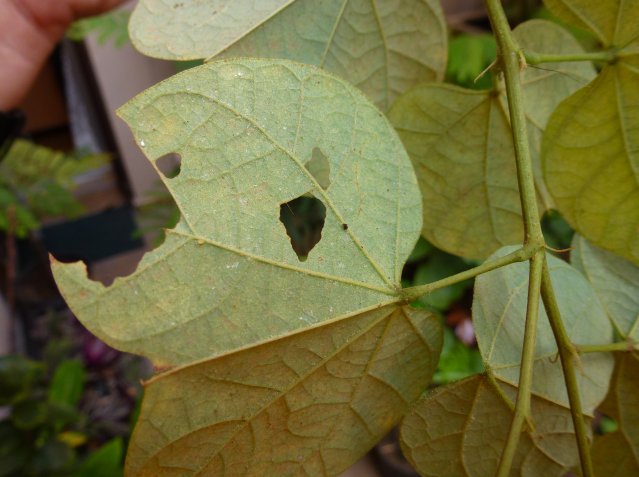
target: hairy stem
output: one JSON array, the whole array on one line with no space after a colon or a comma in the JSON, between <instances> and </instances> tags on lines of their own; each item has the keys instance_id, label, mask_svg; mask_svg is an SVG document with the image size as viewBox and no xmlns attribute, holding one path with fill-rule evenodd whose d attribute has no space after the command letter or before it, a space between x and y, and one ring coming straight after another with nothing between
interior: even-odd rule
<instances>
[{"instance_id":1,"label":"hairy stem","mask_svg":"<svg viewBox=\"0 0 639 477\"><path fill-rule=\"evenodd\" d=\"M413 301L436 290L455 284L476 276L516 262L520 262L528 260L539 249L535 247L527 247L525 246L505 256L489 262L486 262L476 267L456 274L437 281L417 286L406 288L402 290L402 297L409 302Z\"/></svg>"},{"instance_id":2,"label":"hairy stem","mask_svg":"<svg viewBox=\"0 0 639 477\"><path fill-rule=\"evenodd\" d=\"M506 444L502 453L498 468L497 477L509 477L512 463L523 427L530 414L531 393L536 335L539 315L540 293L542 270L546 252L542 249L535 253L530 262L527 308L524 339L517 398L513 417Z\"/></svg>"},{"instance_id":3,"label":"hairy stem","mask_svg":"<svg viewBox=\"0 0 639 477\"><path fill-rule=\"evenodd\" d=\"M527 63L527 64L536 65L544 63L569 62L580 62L589 61L612 62L617 56L617 51L612 49L603 51L578 53L572 54L547 54L539 53L523 50L522 52Z\"/></svg>"},{"instance_id":4,"label":"hairy stem","mask_svg":"<svg viewBox=\"0 0 639 477\"><path fill-rule=\"evenodd\" d=\"M544 259L543 267L541 292L544 305L557 344L569 400L571 413L576 435L581 465L584 477L594 477L586 425L583 414L580 395L575 366L575 362L579 359L576 348L570 340L563 324L551 280L546 260Z\"/></svg>"}]
</instances>

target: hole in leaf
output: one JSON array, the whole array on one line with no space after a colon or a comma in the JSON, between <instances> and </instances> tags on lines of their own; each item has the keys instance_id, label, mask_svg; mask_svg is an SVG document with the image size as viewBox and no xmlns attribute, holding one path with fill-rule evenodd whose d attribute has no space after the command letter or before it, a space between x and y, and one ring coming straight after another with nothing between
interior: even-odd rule
<instances>
[{"instance_id":1,"label":"hole in leaf","mask_svg":"<svg viewBox=\"0 0 639 477\"><path fill-rule=\"evenodd\" d=\"M179 154L175 153L170 153L156 159L155 163L160 172L167 178L171 179L178 176L180 172L181 166L181 158Z\"/></svg>"},{"instance_id":2,"label":"hole in leaf","mask_svg":"<svg viewBox=\"0 0 639 477\"><path fill-rule=\"evenodd\" d=\"M316 146L312 151L311 159L305 164L306 169L310 172L322 188L322 189L327 190L330 186L330 164L325 154Z\"/></svg>"},{"instance_id":3,"label":"hole in leaf","mask_svg":"<svg viewBox=\"0 0 639 477\"><path fill-rule=\"evenodd\" d=\"M280 205L280 220L283 224L290 239L291 244L300 261L305 261L310 252L320 240L326 216L326 209L323 203L313 196L305 195Z\"/></svg>"}]
</instances>

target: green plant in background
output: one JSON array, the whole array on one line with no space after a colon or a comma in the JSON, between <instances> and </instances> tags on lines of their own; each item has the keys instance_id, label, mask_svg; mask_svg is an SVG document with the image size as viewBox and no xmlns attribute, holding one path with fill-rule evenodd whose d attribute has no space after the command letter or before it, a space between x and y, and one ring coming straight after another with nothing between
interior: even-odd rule
<instances>
[{"instance_id":1,"label":"green plant in background","mask_svg":"<svg viewBox=\"0 0 639 477\"><path fill-rule=\"evenodd\" d=\"M60 152L19 139L12 146L0 164L0 230L8 231L19 238L25 238L31 231L39 229L42 218L54 218L58 217L73 218L83 213L84 209L81 203L74 197L73 192L75 187L74 178L78 175L109 163L109 156L105 154L94 154L90 155L78 154L71 155Z\"/></svg>"},{"instance_id":2,"label":"green plant in background","mask_svg":"<svg viewBox=\"0 0 639 477\"><path fill-rule=\"evenodd\" d=\"M114 10L114 11L101 15L76 21L67 32L67 37L75 41L81 41L94 34L99 45L103 45L110 41L117 48L121 48L129 42L128 27L130 12L123 10Z\"/></svg>"},{"instance_id":3,"label":"green plant in background","mask_svg":"<svg viewBox=\"0 0 639 477\"><path fill-rule=\"evenodd\" d=\"M79 360L63 360L49 376L45 364L16 356L2 356L0 360L0 406L10 406L8 416L0 422L0 476L93 477L97 476L116 477L121 474L121 463L123 456L123 444L121 438L116 438L82 459L78 451L88 440L86 432L86 417L80 413L77 406L84 390L85 369Z\"/></svg>"},{"instance_id":4,"label":"green plant in background","mask_svg":"<svg viewBox=\"0 0 639 477\"><path fill-rule=\"evenodd\" d=\"M632 475L639 471L637 443L631 428L639 400L633 378L639 329L639 186L636 171L639 118L639 3L577 0L545 0L551 11L562 20L590 30L601 42L601 50L587 52L561 25L536 19L511 30L498 0L486 0L498 50L488 91L431 83L444 77L447 42L441 9L435 0L388 2L268 0L251 9L242 2L141 0L129 24L133 43L144 53L173 60L209 59L205 64L172 77L137 96L119 111L152 164L171 153L182 157L178 176L162 177L182 216L160 247L146 255L135 274L115 281L109 288L87 279L84 265L52 263L55 278L67 302L88 329L116 348L149 357L161 370L149 383L126 462L126 475L336 475L360 457L399 421L404 454L422 475L509 476L515 470L522 475L560 476L579 466L583 475ZM453 297L474 276L473 323L483 366L467 366L476 374L425 393L442 355L443 330L436 315L408 304L419 302L436 310ZM303 254L282 219L284 207L303 197L320 201L325 210L319 241ZM557 209L577 232L571 265L548 254L540 220L545 211ZM453 275L443 278L424 270L424 284L402 288L402 270L420 234L442 251L430 251L424 241L414 254L444 263ZM591 443L590 418L609 392L606 404L619 429ZM606 461L622 453L625 467L611 470ZM441 374L438 383L465 375ZM470 77L456 65L457 78Z\"/></svg>"}]
</instances>

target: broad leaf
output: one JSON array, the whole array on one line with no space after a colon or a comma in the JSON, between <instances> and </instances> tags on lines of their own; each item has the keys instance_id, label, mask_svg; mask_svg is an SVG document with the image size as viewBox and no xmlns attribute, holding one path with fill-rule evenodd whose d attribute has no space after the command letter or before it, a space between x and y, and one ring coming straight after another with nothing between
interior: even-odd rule
<instances>
[{"instance_id":1,"label":"broad leaf","mask_svg":"<svg viewBox=\"0 0 639 477\"><path fill-rule=\"evenodd\" d=\"M56 281L68 304L88 329L115 348L147 356L162 364L185 363L212 356L253 343L280 337L297 330L397 301L402 267L419 236L421 215L419 193L412 166L395 132L377 109L357 90L343 81L319 69L282 60L241 59L210 63L181 73L139 95L120 110L151 162L171 152L181 155L181 172L174 179L162 178L181 212L182 221L168 233L164 245L145 256L134 274L116 280L109 288L87 279L83 264L53 264ZM303 262L298 258L279 219L281 205L309 193L325 205L326 215L320 241ZM319 149L330 165L330 185L325 189L305 166L312 158L314 149Z\"/></svg>"},{"instance_id":2,"label":"broad leaf","mask_svg":"<svg viewBox=\"0 0 639 477\"><path fill-rule=\"evenodd\" d=\"M544 182L541 168L540 153L542 135L552 113L562 100L595 78L595 70L591 62L566 62L564 63L554 63L540 67L528 66L521 75L521 81L524 91L524 107L527 120L527 126L536 186L542 206L542 210L552 208L553 202ZM583 51L577 40L565 29L554 23L542 20L532 20L519 25L513 32L518 44L525 50L548 54L571 54ZM500 94L505 109L507 108L506 95Z\"/></svg>"},{"instance_id":3,"label":"broad leaf","mask_svg":"<svg viewBox=\"0 0 639 477\"><path fill-rule=\"evenodd\" d=\"M525 319L528 289L528 261L510 265L480 276L476 279L473 303L473 322L480 351L484 361L497 379L513 385L518 385L525 324ZM563 322L572 341L575 345L605 344L613 342L613 329L604 309L591 286L579 272L561 260L548 255L548 263ZM532 392L561 405L569 407L562 370L554 337L543 306L538 321ZM605 353L595 353L581 356L581 371L577 377L580 384L584 412L590 415L605 396L614 364L612 355ZM490 260L511 252L511 247L499 250Z\"/></svg>"},{"instance_id":4,"label":"broad leaf","mask_svg":"<svg viewBox=\"0 0 639 477\"><path fill-rule=\"evenodd\" d=\"M322 67L339 75L359 87L384 110L391 105L395 97L421 81L442 80L446 61L447 34L439 0L362 1L358 0L209 0L142 0L133 14L130 29L133 44L144 54L167 59L188 59L207 58L219 55L226 57L248 56L253 57L285 58Z\"/></svg>"},{"instance_id":5,"label":"broad leaf","mask_svg":"<svg viewBox=\"0 0 639 477\"><path fill-rule=\"evenodd\" d=\"M257 476L337 475L368 450L396 423L423 391L434 371L442 341L441 328L437 319L421 310L391 306L304 331L289 337L176 369L152 379L147 385L141 413L130 447L126 468L128 476L154 476L158 475Z\"/></svg>"},{"instance_id":6,"label":"broad leaf","mask_svg":"<svg viewBox=\"0 0 639 477\"><path fill-rule=\"evenodd\" d=\"M619 334L624 338L630 338L639 342L639 267L632 263L616 255L593 246L585 239L577 235L574 239L571 260L574 266L580 270L591 283Z\"/></svg>"},{"instance_id":7,"label":"broad leaf","mask_svg":"<svg viewBox=\"0 0 639 477\"><path fill-rule=\"evenodd\" d=\"M594 32L606 46L622 49L616 62L606 65L594 81L562 102L550 119L545 135L542 152L545 180L559 210L576 230L593 243L639 264L639 133L639 29L639 2L591 2L584 0L553 0L547 2L557 15Z\"/></svg>"},{"instance_id":8,"label":"broad leaf","mask_svg":"<svg viewBox=\"0 0 639 477\"><path fill-rule=\"evenodd\" d=\"M401 443L404 454L421 475L431 477L486 477L496 475L501 454L506 441L513 415L512 406L516 396L516 389L503 383L499 392L485 375L479 375L437 389L418 402L404 419L401 428ZM512 466L511 476L533 477L540 476L549 477L562 476L579 461L570 411L563 407L533 395L531 405L531 421L534 426L534 432L527 429L522 433Z\"/></svg>"},{"instance_id":9,"label":"broad leaf","mask_svg":"<svg viewBox=\"0 0 639 477\"><path fill-rule=\"evenodd\" d=\"M507 106L504 98L489 91L478 92L449 86L424 84L400 97L389 113L389 118L398 131L415 165L422 193L424 213L423 235L438 247L457 255L472 258L485 258L501 246L521 242L523 235L520 200L516 177L516 166ZM540 137L550 113L559 102L593 75L592 66L566 63L553 72L528 68L522 75L533 156L537 163ZM545 21L533 21L520 26L515 32L522 45L531 49L544 48L550 53L580 52L581 48L564 29ZM545 188L540 181L540 168L536 164L538 187L541 199L540 212L550 203Z\"/></svg>"},{"instance_id":10,"label":"broad leaf","mask_svg":"<svg viewBox=\"0 0 639 477\"><path fill-rule=\"evenodd\" d=\"M592 31L605 46L633 48L639 46L639 26L637 22L639 18L639 4L635 1L609 0L596 1L590 0L543 0L553 14L565 21L581 28Z\"/></svg>"},{"instance_id":11,"label":"broad leaf","mask_svg":"<svg viewBox=\"0 0 639 477\"><path fill-rule=\"evenodd\" d=\"M639 409L636 405L639 401L639 358L633 353L618 353L615 373L611 385L610 391L602 407L605 412L615 419L619 426L617 431L596 438L592 450L593 465L598 476L613 477L625 477L633 475L639 475L639 428L637 424L639 420Z\"/></svg>"}]
</instances>

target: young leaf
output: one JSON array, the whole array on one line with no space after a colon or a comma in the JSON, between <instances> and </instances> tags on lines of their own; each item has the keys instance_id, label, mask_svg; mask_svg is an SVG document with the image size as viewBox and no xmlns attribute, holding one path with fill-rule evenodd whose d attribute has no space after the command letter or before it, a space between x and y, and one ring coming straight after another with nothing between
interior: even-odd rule
<instances>
[{"instance_id":1,"label":"young leaf","mask_svg":"<svg viewBox=\"0 0 639 477\"><path fill-rule=\"evenodd\" d=\"M545 180L559 210L573 227L593 243L639 264L639 164L639 87L639 2L590 2L583 0L553 0L546 3L560 17L592 30L607 47L620 48L619 57L614 63L606 65L594 81L562 102L550 119L544 138L542 156Z\"/></svg>"},{"instance_id":2,"label":"young leaf","mask_svg":"<svg viewBox=\"0 0 639 477\"><path fill-rule=\"evenodd\" d=\"M473 322L480 352L488 368L498 380L514 385L518 384L523 340L528 287L528 261L510 265L480 276L476 280L473 304ZM580 273L562 260L548 255L548 263L563 322L573 343L577 345L605 344L613 342L613 329L605 311L590 285ZM537 331L533 381L532 388L533 393L564 406L569 407L562 370L554 337L544 310L542 308ZM605 353L593 353L581 356L581 371L578 375L584 412L590 415L605 396L614 364L612 355ZM491 259L507 254L513 249L506 247L497 252Z\"/></svg>"},{"instance_id":3,"label":"young leaf","mask_svg":"<svg viewBox=\"0 0 639 477\"><path fill-rule=\"evenodd\" d=\"M280 337L297 330L397 301L402 266L419 236L421 211L419 193L412 166L396 134L383 116L362 94L342 80L316 68L282 60L238 59L210 63L181 73L139 95L120 110L151 162L171 152L181 155L181 171L175 178L162 178L183 216L161 247L146 255L133 275L118 279L108 288L87 279L83 264L52 264L56 281L69 306L90 331L116 348L150 357L158 363L175 364L206 358L254 343ZM309 193L324 204L327 213L320 240L304 261L300 261L279 218L281 205ZM330 169L330 186L324 190L304 164L311 160L315 147L327 158Z\"/></svg>"},{"instance_id":4,"label":"young leaf","mask_svg":"<svg viewBox=\"0 0 639 477\"><path fill-rule=\"evenodd\" d=\"M141 413L130 447L126 468L128 476L184 475L249 476L309 475L337 475L355 461L387 433L423 391L434 371L442 342L441 326L436 318L422 310L390 306L331 323L274 341L176 369L152 379L147 385Z\"/></svg>"},{"instance_id":5,"label":"young leaf","mask_svg":"<svg viewBox=\"0 0 639 477\"><path fill-rule=\"evenodd\" d=\"M404 454L421 475L431 477L486 477L496 475L501 454L507 438L509 426L513 416L512 405L516 396L516 388L502 383L498 392L485 375L479 375L437 389L420 400L403 420L401 427L401 443ZM522 433L514 459L512 475L529 476L560 477L578 462L578 458L570 410L534 395L531 404L531 420L535 430L527 429Z\"/></svg>"},{"instance_id":6,"label":"young leaf","mask_svg":"<svg viewBox=\"0 0 639 477\"><path fill-rule=\"evenodd\" d=\"M639 475L639 430L637 426L639 419L639 409L636 405L639 401L639 358L633 353L618 353L615 371L609 393L604 404L606 410L617 422L619 426L618 430L595 439L592 451L593 464L597 475L608 477L625 477L633 475Z\"/></svg>"},{"instance_id":7,"label":"young leaf","mask_svg":"<svg viewBox=\"0 0 639 477\"><path fill-rule=\"evenodd\" d=\"M424 212L424 236L438 247L451 253L470 258L485 258L501 246L523 241L523 232L512 137L506 102L502 96L489 91L474 91L442 85L423 84L399 98L389 113L389 118L398 131L415 165L422 192ZM552 110L560 101L593 75L591 66L565 63L555 72L527 69L522 75L531 143L533 151L538 151L541 133ZM583 51L564 29L545 21L533 21L519 26L515 33L522 45L533 49L539 47L553 53L578 52ZM538 184L541 214L549 203L544 184Z\"/></svg>"},{"instance_id":8,"label":"young leaf","mask_svg":"<svg viewBox=\"0 0 639 477\"><path fill-rule=\"evenodd\" d=\"M396 96L421 81L442 80L446 62L447 33L439 0L402 0L398 2L331 0L320 2L316 0L211 0L207 1L141 0L132 16L130 31L133 44L144 54L160 58L181 60L215 57L255 57L284 58L319 66L337 74L359 87L384 111L392 104Z\"/></svg>"},{"instance_id":9,"label":"young leaf","mask_svg":"<svg viewBox=\"0 0 639 477\"><path fill-rule=\"evenodd\" d=\"M85 368L81 362L77 360L64 360L57 368L53 376L49 389L49 401L71 407L75 407L80 399L84 389L86 374Z\"/></svg>"},{"instance_id":10,"label":"young leaf","mask_svg":"<svg viewBox=\"0 0 639 477\"><path fill-rule=\"evenodd\" d=\"M624 338L630 338L639 342L639 267L632 263L616 255L593 246L583 237L576 235L573 241L573 250L571 254L571 263L585 275L592 285L619 334Z\"/></svg>"}]
</instances>

